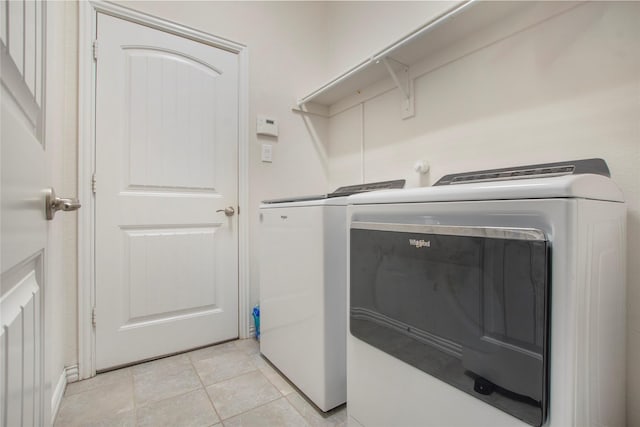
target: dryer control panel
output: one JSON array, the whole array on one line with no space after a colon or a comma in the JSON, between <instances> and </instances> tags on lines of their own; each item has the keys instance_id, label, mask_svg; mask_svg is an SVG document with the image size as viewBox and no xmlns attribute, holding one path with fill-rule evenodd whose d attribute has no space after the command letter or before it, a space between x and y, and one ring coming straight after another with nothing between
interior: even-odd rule
<instances>
[{"instance_id":1,"label":"dryer control panel","mask_svg":"<svg viewBox=\"0 0 640 427\"><path fill-rule=\"evenodd\" d=\"M446 175L434 184L434 186L461 184L476 182L484 182L508 180L534 178L539 178L556 176L578 174L596 174L610 177L610 173L607 165L603 159L595 158L589 159L521 166L497 169L468 172Z\"/></svg>"}]
</instances>

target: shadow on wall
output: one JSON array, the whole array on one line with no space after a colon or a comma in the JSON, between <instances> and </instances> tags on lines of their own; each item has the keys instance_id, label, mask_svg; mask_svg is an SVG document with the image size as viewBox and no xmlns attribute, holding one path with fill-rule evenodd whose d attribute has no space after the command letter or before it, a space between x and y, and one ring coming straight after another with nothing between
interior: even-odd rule
<instances>
[{"instance_id":1,"label":"shadow on wall","mask_svg":"<svg viewBox=\"0 0 640 427\"><path fill-rule=\"evenodd\" d=\"M614 9L602 3L590 3L577 7L538 25L474 51L445 65L439 65L416 79L416 109L429 112L423 118L422 127L430 132L487 117L494 117L562 102L572 98L580 98L588 94L637 82L640 71L640 26L636 25L640 17L640 3L618 3ZM458 42L472 44L473 40ZM435 103L439 108L428 108Z\"/></svg>"},{"instance_id":2,"label":"shadow on wall","mask_svg":"<svg viewBox=\"0 0 640 427\"><path fill-rule=\"evenodd\" d=\"M437 52L415 67L416 117L401 121L398 112L399 91L395 90L381 94L334 116L329 120L329 141L323 145L328 155L330 180L335 183L351 183L355 178L367 181L407 178L411 186L429 185L444 174L459 171L588 157L606 157L615 175L620 170L619 161L628 165L628 152L621 158L602 144L615 140L622 152L633 146L628 133L637 120L638 103L635 94L640 74L640 26L635 25L640 18L640 3L589 3L582 4L544 22L497 40L495 35L510 31L506 22L504 31L498 30L461 40ZM419 176L412 170L417 160L427 160L432 166L431 174Z\"/></svg>"},{"instance_id":3,"label":"shadow on wall","mask_svg":"<svg viewBox=\"0 0 640 427\"><path fill-rule=\"evenodd\" d=\"M311 113L307 113L299 111L294 111L302 120L315 149L317 156L321 163L325 176L329 177L328 135L327 134L328 123L328 119L319 115Z\"/></svg>"}]
</instances>

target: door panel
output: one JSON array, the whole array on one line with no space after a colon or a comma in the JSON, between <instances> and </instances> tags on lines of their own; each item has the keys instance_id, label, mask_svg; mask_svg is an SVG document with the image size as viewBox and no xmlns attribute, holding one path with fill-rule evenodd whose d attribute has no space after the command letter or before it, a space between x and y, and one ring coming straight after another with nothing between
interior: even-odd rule
<instances>
[{"instance_id":1,"label":"door panel","mask_svg":"<svg viewBox=\"0 0 640 427\"><path fill-rule=\"evenodd\" d=\"M238 75L237 55L229 52L110 16L98 14L98 38L96 124L96 365L98 370L164 355L238 337L238 296L237 219L215 211L237 205Z\"/></svg>"},{"instance_id":2,"label":"door panel","mask_svg":"<svg viewBox=\"0 0 640 427\"><path fill-rule=\"evenodd\" d=\"M126 230L127 237L125 249L125 272L128 280L124 287L129 289L129 318L127 326L138 324L139 320L162 317L167 315L204 314L206 310L216 310L216 287L209 284L216 284L215 275L215 264L209 261L215 259L215 235L216 227L204 227L188 228L158 228L142 230ZM193 283L192 292L184 292L174 284L182 282ZM157 266L149 270L148 265Z\"/></svg>"},{"instance_id":3,"label":"door panel","mask_svg":"<svg viewBox=\"0 0 640 427\"><path fill-rule=\"evenodd\" d=\"M1 1L0 6L0 77L1 169L0 254L0 410L3 426L32 426L49 424L49 401L44 384L44 304L45 262L47 242L47 228L44 211L44 206L48 159L42 134L43 112L41 106L44 73L43 62L43 41L44 5L39 2Z\"/></svg>"},{"instance_id":4,"label":"door panel","mask_svg":"<svg viewBox=\"0 0 640 427\"><path fill-rule=\"evenodd\" d=\"M6 410L7 426L16 425L30 426L39 424L42 408L42 376L41 329L42 314L40 310L41 304L42 270L42 252L28 261L3 274L2 281L3 296L0 305L1 320L0 339L2 343L2 359L7 362L2 364L2 378L6 385L6 395L2 398L3 414Z\"/></svg>"},{"instance_id":5,"label":"door panel","mask_svg":"<svg viewBox=\"0 0 640 427\"><path fill-rule=\"evenodd\" d=\"M199 189L215 192L215 151L212 143L215 139L216 123L210 119L216 117L218 91L216 86L221 73L212 67L187 56L167 50L134 48L126 48L125 52L126 58L130 99L126 116L129 132L126 143L129 151L129 188L144 187L156 187L170 189Z\"/></svg>"}]
</instances>

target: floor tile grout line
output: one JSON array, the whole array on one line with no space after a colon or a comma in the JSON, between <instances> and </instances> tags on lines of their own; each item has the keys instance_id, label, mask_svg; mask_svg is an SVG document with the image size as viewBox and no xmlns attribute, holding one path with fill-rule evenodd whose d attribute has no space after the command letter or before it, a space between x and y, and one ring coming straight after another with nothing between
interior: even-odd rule
<instances>
[{"instance_id":1,"label":"floor tile grout line","mask_svg":"<svg viewBox=\"0 0 640 427\"><path fill-rule=\"evenodd\" d=\"M200 386L173 396L166 397L162 399L138 404L135 392L136 390L134 370L129 367L123 368L129 370L128 374L131 385L132 401L133 408L132 409L134 426L138 426L138 410L170 399L174 399L199 390L203 390L207 396L218 419L214 425L221 424L231 419L242 415L272 403L280 399L285 399L288 405L292 406L295 411L300 414L306 424L310 426L312 425L308 420L286 397L296 391L294 386L292 392L284 395L272 380L257 366L253 359L253 356L262 357L258 346L258 352L241 348L237 345L241 340L233 341L235 350L239 351L248 359L249 363L253 368L251 371L239 374L216 382L206 386L193 360L190 355L194 350L183 353L186 357L190 366L195 372L199 380ZM246 375L256 372L264 378L277 392L278 396L270 400L259 405L241 412L225 419L221 417L207 390L208 387ZM88 393L104 386L99 386L72 395ZM286 382L289 383L278 371L272 368L275 374ZM146 372L139 375L146 375Z\"/></svg>"},{"instance_id":2,"label":"floor tile grout line","mask_svg":"<svg viewBox=\"0 0 640 427\"><path fill-rule=\"evenodd\" d=\"M255 365L251 359L251 355L242 352L249 360L249 362L255 369L251 371L234 376L224 380L219 381L208 386L205 386L199 373L194 364L194 367L209 399L217 414L224 427L224 421L237 417L259 408L284 398L286 400L286 395L283 395L273 382L271 382L267 376ZM234 415L224 419L220 416L214 403L206 389L211 386L252 373L257 372L264 377L271 386L278 392L279 396L269 401ZM307 420L303 417L305 423L309 424ZM193 365L193 361L189 358L189 359ZM290 402L286 402L293 407ZM239 342L237 340L233 343Z\"/></svg>"},{"instance_id":3,"label":"floor tile grout line","mask_svg":"<svg viewBox=\"0 0 640 427\"><path fill-rule=\"evenodd\" d=\"M190 356L188 356L189 361L195 371L202 386L203 390L209 401L210 402L215 414L216 414L219 423L222 423L222 418L219 413L212 399L207 390L207 386L205 385L199 372Z\"/></svg>"},{"instance_id":4,"label":"floor tile grout line","mask_svg":"<svg viewBox=\"0 0 640 427\"><path fill-rule=\"evenodd\" d=\"M285 397L294 392L298 390L296 386L282 373L267 359L258 351L257 356L262 359L266 364L266 366L270 368L273 372L287 384L291 387L292 391L286 394L284 394L274 382L270 380L268 376L258 366L257 368L278 391Z\"/></svg>"},{"instance_id":5,"label":"floor tile grout line","mask_svg":"<svg viewBox=\"0 0 640 427\"><path fill-rule=\"evenodd\" d=\"M288 395L283 397L288 401L288 402L301 416L309 426L313 426L314 425L311 421L302 411L298 409L296 405L293 404L289 398L290 394L291 395L297 394L303 401L303 402L308 404L304 396L300 395L300 392L294 392L296 393L291 393ZM314 408L310 404L312 412L317 410Z\"/></svg>"},{"instance_id":6,"label":"floor tile grout line","mask_svg":"<svg viewBox=\"0 0 640 427\"><path fill-rule=\"evenodd\" d=\"M281 399L287 400L285 396L280 396L278 397L273 399L269 401L244 411L229 417L221 421L224 425L224 422L237 417L248 413L259 408L266 406ZM310 423L303 416L303 420L310 426ZM291 403L287 401L288 404L293 407Z\"/></svg>"},{"instance_id":7,"label":"floor tile grout line","mask_svg":"<svg viewBox=\"0 0 640 427\"><path fill-rule=\"evenodd\" d=\"M259 367L255 365L251 359L251 355L247 355L244 351L243 354L248 360L250 364L254 369L250 371L231 376L215 382L208 385L205 385L203 380L198 370L190 356L189 355L189 359L197 374L201 382L205 388L233 379L237 378L241 376L246 375L255 371L259 372L266 377L262 372ZM277 389L277 387L267 378L268 381ZM198 360L198 362L202 361L208 359L201 359L203 360Z\"/></svg>"},{"instance_id":8,"label":"floor tile grout line","mask_svg":"<svg viewBox=\"0 0 640 427\"><path fill-rule=\"evenodd\" d=\"M309 406L310 410L316 413L320 416L325 420L326 420L334 416L334 415L339 412L335 412L330 415L325 416L328 412L332 412L338 408L344 405L346 410L346 404L339 405L339 406L328 411L323 414L318 412L317 408L313 404L309 402L309 400L303 392L296 388L295 388L294 392L288 394L284 396L287 400L301 415L308 423L312 425L311 420L303 414L301 410L300 410L293 404L289 398L289 396L297 395L301 400Z\"/></svg>"},{"instance_id":9,"label":"floor tile grout line","mask_svg":"<svg viewBox=\"0 0 640 427\"><path fill-rule=\"evenodd\" d=\"M195 388L176 395L167 397L159 400L154 401L150 401L142 405L139 409L143 409L146 407L171 399L175 399L197 391L202 390L205 394L209 400L220 423L222 420L217 411L206 390L206 387L203 382L198 372L190 358L189 359L189 363L194 370L201 386ZM135 397L134 400L134 405L136 405L136 413L138 408L135 402ZM137 424L137 417L136 419L136 426ZM219 423L217 421L214 425Z\"/></svg>"},{"instance_id":10,"label":"floor tile grout line","mask_svg":"<svg viewBox=\"0 0 640 427\"><path fill-rule=\"evenodd\" d=\"M134 382L134 405L136 405L136 409L142 409L151 405L159 403L169 399L172 399L183 396L187 394L198 390L203 387L196 387L181 392L181 393L174 395L165 397L161 399L155 400L149 400L140 404L136 404L135 395L135 379L136 375L134 374L132 369L131 371ZM195 373L198 378L200 385L202 386L202 382L199 375L197 370L191 361L190 357L188 355L191 352L189 351L181 353L165 358L153 360L148 362L144 362L138 365L132 365L137 366L149 363L157 362L155 361L160 360L165 360L177 356L185 356L187 363L183 364L186 366L189 366ZM138 374L138 376L146 376L155 374L151 371ZM206 388L204 391L206 392Z\"/></svg>"},{"instance_id":11,"label":"floor tile grout line","mask_svg":"<svg viewBox=\"0 0 640 427\"><path fill-rule=\"evenodd\" d=\"M134 376L133 371L132 369L128 368L129 369L129 373L131 384L132 389L133 417L134 427L138 427L138 415L137 417L138 406L136 402L136 396L135 391L136 389Z\"/></svg>"},{"instance_id":12,"label":"floor tile grout line","mask_svg":"<svg viewBox=\"0 0 640 427\"><path fill-rule=\"evenodd\" d=\"M147 402L140 405L135 404L135 400L134 399L134 404L136 407L136 409L143 409L152 405L154 405L167 400L176 398L181 397L187 394L192 393L201 389L201 387L197 387L180 393L180 394L175 395L166 397L159 400L152 400Z\"/></svg>"},{"instance_id":13,"label":"floor tile grout line","mask_svg":"<svg viewBox=\"0 0 640 427\"><path fill-rule=\"evenodd\" d=\"M299 410L293 404L289 398L289 396L296 395L302 399L310 408L314 412L321 416L325 419L327 419L334 415L334 414L329 415L326 414L333 411L339 407L345 405L346 408L346 403L339 405L335 408L333 408L327 412L320 413L314 404L310 400L302 390L301 390L293 383L282 373L278 370L276 366L272 364L269 360L265 358L267 364L277 376L284 380L284 381L292 387L292 391L288 393L283 395L287 400L303 417L307 421L311 423L305 415ZM259 355L263 357L260 353Z\"/></svg>"},{"instance_id":14,"label":"floor tile grout line","mask_svg":"<svg viewBox=\"0 0 640 427\"><path fill-rule=\"evenodd\" d=\"M311 423L303 413L294 405L291 402L288 398L288 396L284 396L284 398L289 404L303 419L309 426L313 425Z\"/></svg>"},{"instance_id":15,"label":"floor tile grout line","mask_svg":"<svg viewBox=\"0 0 640 427\"><path fill-rule=\"evenodd\" d=\"M80 391L73 392L70 394L68 394L68 387L74 384L78 384L83 382L92 380L101 375L106 375L125 370L130 369L130 367L125 367L110 371L99 373L92 377L86 379L80 380L75 381L68 384L63 397L64 398L70 397L82 394L100 389L104 387L108 387L114 385L108 383L94 386Z\"/></svg>"},{"instance_id":16,"label":"floor tile grout line","mask_svg":"<svg viewBox=\"0 0 640 427\"><path fill-rule=\"evenodd\" d=\"M93 387L68 395L67 394L63 395L60 405L61 410L63 408L63 404L67 405L70 400L80 399L89 394L93 394L101 391L101 389L116 388L124 386L128 380L122 378L113 383L108 383ZM121 414L132 413L134 417L134 427L135 427L135 403L134 386L131 381L131 395L128 401L132 404L132 408L123 412L117 412L115 414L104 414L100 417L98 417L93 421L109 420L114 419L121 415ZM57 415L54 425L58 423L60 419ZM133 377L130 370L129 373L130 380L133 381ZM126 370L128 367L120 369ZM60 409L57 414L60 415Z\"/></svg>"},{"instance_id":17,"label":"floor tile grout line","mask_svg":"<svg viewBox=\"0 0 640 427\"><path fill-rule=\"evenodd\" d=\"M255 368L251 370L250 371L238 374L231 377L226 378L210 384L208 385L204 385L204 383L202 379L196 368L196 372L199 378L201 383L203 384L205 388L225 382L254 372L258 372L262 373L259 368L254 365L251 365Z\"/></svg>"},{"instance_id":18,"label":"floor tile grout line","mask_svg":"<svg viewBox=\"0 0 640 427\"><path fill-rule=\"evenodd\" d=\"M299 393L295 387L291 384L289 382L286 378L284 378L282 374L271 366L270 365L270 361L266 360L267 365L272 369L274 373L288 384L292 386L292 390L289 394L284 394L269 378L263 371L258 368L262 375L270 382L287 402L302 418L310 427L312 425L305 415L294 405L291 402L287 397L295 393ZM261 353L258 350L258 357L263 357Z\"/></svg>"},{"instance_id":19,"label":"floor tile grout line","mask_svg":"<svg viewBox=\"0 0 640 427\"><path fill-rule=\"evenodd\" d=\"M244 372L240 374L234 375L230 377L217 381L208 385L204 386L207 387L226 381L230 380L234 378L237 378L250 373L254 371L258 371L261 369L254 365L253 363L250 359L249 362L253 368L253 369L247 372ZM194 364L193 367L196 371L196 373L200 379L200 380L204 385L204 380L203 382L199 372L198 373L198 368L196 368Z\"/></svg>"},{"instance_id":20,"label":"floor tile grout line","mask_svg":"<svg viewBox=\"0 0 640 427\"><path fill-rule=\"evenodd\" d=\"M228 420L247 413L261 407L265 406L274 402L280 399L284 399L287 403L289 405L300 415L303 420L308 426L312 426L311 422L292 404L288 398L288 396L296 392L295 388L292 387L292 391L288 394L284 394L279 388L260 368L256 366L258 371L276 390L281 396L263 404L228 418L226 419ZM269 365L270 362L266 361L267 366L271 367L275 375L276 375L288 384L289 384L288 380L284 378L282 374ZM259 350L256 355L261 358L263 357ZM255 366L252 360L251 363Z\"/></svg>"},{"instance_id":21,"label":"floor tile grout line","mask_svg":"<svg viewBox=\"0 0 640 427\"><path fill-rule=\"evenodd\" d=\"M186 395L186 394L191 393L200 389L202 387L196 387L191 389L187 390L175 395L168 396L158 400L150 400L141 404L136 404L134 399L134 404L137 410L138 409L143 409L147 407L169 399L172 399ZM135 400L135 395L134 398Z\"/></svg>"},{"instance_id":22,"label":"floor tile grout line","mask_svg":"<svg viewBox=\"0 0 640 427\"><path fill-rule=\"evenodd\" d=\"M264 406L277 400L281 398L285 398L287 396L282 395L280 391L279 391L257 367L255 370L239 375L229 379L229 380L234 379L244 375L247 375L251 373L256 372L263 376L272 387L278 392L279 396L269 401L249 409L227 418L223 420L222 417L219 417L221 421L228 420L237 416L244 414L260 407ZM228 380L224 380L217 383L213 384L208 387L219 384ZM207 393L215 410L215 405L211 399L208 392ZM206 393L206 386L205 391Z\"/></svg>"},{"instance_id":23,"label":"floor tile grout line","mask_svg":"<svg viewBox=\"0 0 640 427\"><path fill-rule=\"evenodd\" d=\"M282 392L276 384L272 381L270 379L259 367L257 367L258 371L266 378L269 383L275 387L278 392L283 396L281 397L286 397L287 395ZM274 371L279 377L280 375L278 372Z\"/></svg>"}]
</instances>

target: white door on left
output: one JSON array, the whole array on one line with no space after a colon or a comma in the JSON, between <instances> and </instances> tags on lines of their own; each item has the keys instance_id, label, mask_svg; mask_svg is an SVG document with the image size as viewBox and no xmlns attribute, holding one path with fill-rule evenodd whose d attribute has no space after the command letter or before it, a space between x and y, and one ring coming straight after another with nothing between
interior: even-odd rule
<instances>
[{"instance_id":1,"label":"white door on left","mask_svg":"<svg viewBox=\"0 0 640 427\"><path fill-rule=\"evenodd\" d=\"M3 426L35 426L50 424L48 399L44 390L44 337L46 327L44 323L44 297L46 282L46 268L47 225L45 217L45 190L47 186L47 148L43 137L44 27L44 2L28 1L2 1L0 5L1 123L1 217L0 238L1 244L0 327L0 412Z\"/></svg>"}]
</instances>

